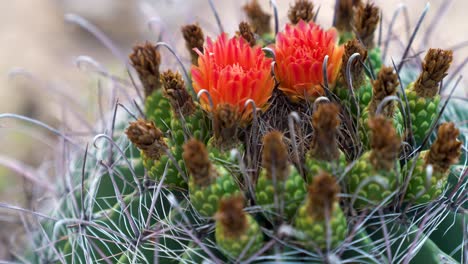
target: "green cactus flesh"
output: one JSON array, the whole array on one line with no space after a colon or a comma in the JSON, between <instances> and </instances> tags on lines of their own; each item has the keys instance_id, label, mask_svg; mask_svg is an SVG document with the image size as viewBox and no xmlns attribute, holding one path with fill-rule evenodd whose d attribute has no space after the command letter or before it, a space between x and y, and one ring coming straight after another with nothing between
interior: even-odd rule
<instances>
[{"instance_id":1,"label":"green cactus flesh","mask_svg":"<svg viewBox=\"0 0 468 264\"><path fill-rule=\"evenodd\" d=\"M325 249L329 246L333 249L343 242L347 234L347 225L346 218L338 203L333 204L333 210L331 213L330 219L315 219L308 214L307 205L305 204L300 207L296 217L294 226L297 231L301 232L303 236L302 240L306 247L313 250L316 248ZM330 232L330 239L327 245L327 227Z\"/></svg>"},{"instance_id":2,"label":"green cactus flesh","mask_svg":"<svg viewBox=\"0 0 468 264\"><path fill-rule=\"evenodd\" d=\"M449 172L442 174L434 171L429 179L426 171L425 156L429 152L424 150L416 160L416 163L413 171L410 173L414 162L409 162L405 165L403 169L404 175L410 176L408 188L406 194L406 200L414 202L420 204L427 203L436 199L441 195L446 186Z\"/></svg>"},{"instance_id":3,"label":"green cactus flesh","mask_svg":"<svg viewBox=\"0 0 468 264\"><path fill-rule=\"evenodd\" d=\"M353 196L357 195L354 203L354 207L360 209L374 206L386 200L386 204L390 202L389 196L396 190L397 182L401 182L399 171L394 171L378 170L373 167L370 162L370 152L365 152L356 162L345 178L349 194Z\"/></svg>"},{"instance_id":4,"label":"green cactus flesh","mask_svg":"<svg viewBox=\"0 0 468 264\"><path fill-rule=\"evenodd\" d=\"M369 114L368 107L366 107L362 113L359 122L359 136L364 150L369 150L370 148L371 134L368 122L369 120ZM393 117L392 116L393 125L396 131L397 135L401 138L403 138L405 130L404 118L401 112L398 108L396 108Z\"/></svg>"},{"instance_id":5,"label":"green cactus flesh","mask_svg":"<svg viewBox=\"0 0 468 264\"><path fill-rule=\"evenodd\" d=\"M169 102L162 94L162 90L156 90L149 96L145 100L145 112L147 119L153 121L158 128L165 132L170 128L170 124L172 116L170 111L171 107Z\"/></svg>"},{"instance_id":6,"label":"green cactus flesh","mask_svg":"<svg viewBox=\"0 0 468 264\"><path fill-rule=\"evenodd\" d=\"M276 213L280 213L281 211L279 207L282 205L284 206L283 210L285 218L288 220L292 219L296 213L298 206L304 199L306 195L306 186L302 177L292 165L291 167L291 171L289 176L284 180L277 180L275 187L275 182L267 177L265 170L262 170L257 183L255 191L257 204L263 207L267 215L270 217ZM275 204L275 196L278 202Z\"/></svg>"},{"instance_id":7,"label":"green cactus flesh","mask_svg":"<svg viewBox=\"0 0 468 264\"><path fill-rule=\"evenodd\" d=\"M410 113L411 125L413 135L415 140L416 146L420 146L422 142L428 133L433 123L437 116L438 108L440 101L440 97L441 96L437 95L433 98L427 98L419 97L413 89L414 82L407 87L405 91L408 102L408 106L405 106L405 109L409 109Z\"/></svg>"},{"instance_id":8,"label":"green cactus flesh","mask_svg":"<svg viewBox=\"0 0 468 264\"><path fill-rule=\"evenodd\" d=\"M340 151L340 156L338 161L331 161L333 162L318 160L314 159L308 156L305 162L306 166L306 171L305 171L307 183L312 183L312 179L322 171L330 173L333 175L339 175L343 172L345 168L347 163L346 159L346 155Z\"/></svg>"},{"instance_id":9,"label":"green cactus flesh","mask_svg":"<svg viewBox=\"0 0 468 264\"><path fill-rule=\"evenodd\" d=\"M216 243L220 249L233 259L237 259L241 257L241 254L243 254L243 259L247 258L257 252L263 245L263 235L259 225L251 215L247 215L247 229L242 235L233 237L227 234L223 225L219 222L216 223L215 233Z\"/></svg>"},{"instance_id":10,"label":"green cactus flesh","mask_svg":"<svg viewBox=\"0 0 468 264\"><path fill-rule=\"evenodd\" d=\"M189 183L189 190L190 200L195 209L198 211L201 216L206 217L213 217L218 209L219 201L224 198L226 198L237 195L241 193L239 188L234 178L227 170L218 165L217 170L219 174L215 181L207 186L197 186L191 176Z\"/></svg>"}]
</instances>

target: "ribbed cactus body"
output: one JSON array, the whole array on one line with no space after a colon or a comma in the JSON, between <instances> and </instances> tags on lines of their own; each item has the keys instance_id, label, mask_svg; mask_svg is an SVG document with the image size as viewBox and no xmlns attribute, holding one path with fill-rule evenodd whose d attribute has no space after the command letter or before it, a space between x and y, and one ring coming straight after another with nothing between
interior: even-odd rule
<instances>
[{"instance_id":1,"label":"ribbed cactus body","mask_svg":"<svg viewBox=\"0 0 468 264\"><path fill-rule=\"evenodd\" d=\"M262 170L257 183L255 192L257 204L263 207L267 215L277 214L281 212L280 206L283 206L284 214L280 216L288 220L292 219L296 213L298 206L304 199L306 195L306 186L303 178L293 166L290 165L291 169L290 175L284 180L276 180L276 182L266 176L265 170ZM277 198L277 202L275 202L275 197Z\"/></svg>"},{"instance_id":2,"label":"ribbed cactus body","mask_svg":"<svg viewBox=\"0 0 468 264\"><path fill-rule=\"evenodd\" d=\"M410 170L413 165L413 162L409 162L404 166L403 171L404 175L410 176L409 184L406 195L406 200L414 202L418 204L426 203L434 200L438 198L442 193L447 183L449 172L444 174L434 171L428 180L426 167L425 157L428 153L428 151L423 151L417 159L414 169L410 175Z\"/></svg>"},{"instance_id":3,"label":"ribbed cactus body","mask_svg":"<svg viewBox=\"0 0 468 264\"><path fill-rule=\"evenodd\" d=\"M215 181L207 186L197 186L192 177L190 178L189 183L189 190L190 200L194 208L198 211L201 216L206 217L213 217L218 209L219 201L223 198L227 198L241 193L239 188L233 176L225 169L220 166L217 166L217 170L219 174Z\"/></svg>"},{"instance_id":4,"label":"ribbed cactus body","mask_svg":"<svg viewBox=\"0 0 468 264\"><path fill-rule=\"evenodd\" d=\"M348 193L352 196L357 195L357 198L354 203L354 207L360 209L373 206L382 202L397 189L397 181L401 182L399 171L389 170L391 171L383 170L378 170L374 168L370 161L370 152L365 152L356 162L350 172L345 177L348 189ZM377 182L371 179L371 177L376 177Z\"/></svg>"},{"instance_id":5,"label":"ribbed cactus body","mask_svg":"<svg viewBox=\"0 0 468 264\"><path fill-rule=\"evenodd\" d=\"M382 67L383 65L382 57L382 53L380 47L376 47L374 48L369 50L368 55L368 59L372 65L372 68L376 76Z\"/></svg>"},{"instance_id":6,"label":"ribbed cactus body","mask_svg":"<svg viewBox=\"0 0 468 264\"><path fill-rule=\"evenodd\" d=\"M224 226L219 222L216 223L215 231L215 235L216 243L221 250L227 255L235 259L241 257L241 254L244 253L243 259L247 258L255 253L260 250L263 245L263 235L259 225L251 215L247 215L247 229L241 235L237 236L230 236L226 231Z\"/></svg>"},{"instance_id":7,"label":"ribbed cactus body","mask_svg":"<svg viewBox=\"0 0 468 264\"><path fill-rule=\"evenodd\" d=\"M347 162L346 159L346 155L342 152L340 150L340 156L338 161L331 161L333 162L318 160L314 159L309 156L307 158L305 163L306 165L306 172L305 170L306 175L307 183L311 183L313 178L317 175L322 171L324 171L330 173L334 175L339 175L339 173L343 171L346 166Z\"/></svg>"},{"instance_id":8,"label":"ribbed cactus body","mask_svg":"<svg viewBox=\"0 0 468 264\"><path fill-rule=\"evenodd\" d=\"M405 91L408 102L412 127L412 133L414 136L416 146L419 146L425 138L438 114L438 108L440 101L440 96L438 95L432 98L424 98L417 95L413 88L413 83L407 87Z\"/></svg>"},{"instance_id":9,"label":"ribbed cactus body","mask_svg":"<svg viewBox=\"0 0 468 264\"><path fill-rule=\"evenodd\" d=\"M307 203L301 206L296 217L294 227L295 225L296 230L303 233L302 239L306 247L312 250L316 249L317 247L321 249L327 249L328 244L332 248L334 248L344 241L347 233L347 224L345 216L337 201L335 203L329 219L324 218L322 219L316 219L309 215L307 208ZM327 236L331 239L327 243ZM330 233L328 235L327 227Z\"/></svg>"},{"instance_id":10,"label":"ribbed cactus body","mask_svg":"<svg viewBox=\"0 0 468 264\"><path fill-rule=\"evenodd\" d=\"M362 113L359 122L359 136L364 150L368 150L370 149L370 145L371 135L369 126L368 122L370 117L369 114L368 107L366 107ZM405 129L404 119L403 116L401 112L398 108L395 108L395 111L392 118L394 128L395 128L397 134L401 139L404 135Z\"/></svg>"},{"instance_id":11,"label":"ribbed cactus body","mask_svg":"<svg viewBox=\"0 0 468 264\"><path fill-rule=\"evenodd\" d=\"M356 103L359 107L360 112L361 116L365 107L367 107L372 98L372 86L369 77L366 77L364 84L360 87L354 87L355 89L354 91L356 102L353 99L353 97L349 90L346 86L341 86L336 88L334 92L340 99L342 104L349 112L352 117L356 118L358 114Z\"/></svg>"},{"instance_id":12,"label":"ribbed cactus body","mask_svg":"<svg viewBox=\"0 0 468 264\"><path fill-rule=\"evenodd\" d=\"M145 113L149 121L154 121L156 126L164 132L166 132L170 128L171 118L172 116L170 111L171 107L169 102L163 95L161 90L156 90L149 96L145 100Z\"/></svg>"},{"instance_id":13,"label":"ribbed cactus body","mask_svg":"<svg viewBox=\"0 0 468 264\"><path fill-rule=\"evenodd\" d=\"M167 166L167 173L165 183L170 186L183 188L186 189L187 185L186 179L184 178L179 169L186 175L185 167L183 163L182 154L183 150L182 147L187 137L185 133L189 133L200 140L205 140L209 131L202 111L198 110L192 116L188 117L183 121L181 121L174 116L174 114L169 112L169 122L164 124L169 124L171 130L168 136L167 143L169 147L169 151L173 156L179 168L175 165L172 159L167 155L163 155L159 161L151 160L145 157L143 160L144 165L152 179L160 180Z\"/></svg>"}]
</instances>

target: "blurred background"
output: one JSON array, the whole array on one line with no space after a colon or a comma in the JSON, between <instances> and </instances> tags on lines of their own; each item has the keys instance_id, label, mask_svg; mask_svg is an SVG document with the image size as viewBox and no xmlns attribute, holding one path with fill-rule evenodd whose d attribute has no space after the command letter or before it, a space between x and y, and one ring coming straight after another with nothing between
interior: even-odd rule
<instances>
[{"instance_id":1,"label":"blurred background","mask_svg":"<svg viewBox=\"0 0 468 264\"><path fill-rule=\"evenodd\" d=\"M171 44L188 63L189 58L180 34L180 27L188 23L199 22L205 30L206 35L214 37L219 32L207 0L22 0L0 1L0 113L16 113L37 119L63 131L74 131L77 138L86 143L90 137L80 137L79 132L93 130L93 124L99 119L97 97L98 83L96 75L81 69L76 65L76 57L84 55L91 57L115 75L128 79L124 64L91 34L76 25L65 21L65 14L72 13L79 15L95 25L110 38L125 57L131 50L132 45L148 40L155 41L161 36L163 40ZM31 178L37 174L47 174L56 170L56 158L63 154L57 148L57 138L43 129L18 121L1 119L0 124L0 203L35 209L34 201L43 195L43 188L38 188L37 184L23 176L26 172ZM428 14L414 45L416 53L424 51L427 47L456 48L454 65L459 65L467 59L466 36L466 13L468 1L433 0ZM427 1L423 0L374 0L383 10L383 33L387 34L387 27L394 11L403 3L408 7L409 23L412 30ZM17 213L0 208L0 261L12 258L8 250L21 222ZM238 23L246 18L241 9L246 0L214 0L225 30L231 33L235 32ZM397 60L401 55L402 45L408 42L407 28L402 15L394 27L395 39L391 44L392 50L390 54ZM318 21L325 27L331 26L334 0L314 0L315 5L320 7ZM277 0L281 26L287 21L288 6L293 0ZM267 0L259 0L266 10L272 10ZM113 106L102 104L103 112L110 112ZM433 31L429 38L424 37L427 29ZM172 61L164 59L166 65L175 67ZM458 92L466 95L467 91L460 88ZM104 87L102 92L105 96L109 90ZM55 179L51 179L49 184L54 184Z\"/></svg>"}]
</instances>

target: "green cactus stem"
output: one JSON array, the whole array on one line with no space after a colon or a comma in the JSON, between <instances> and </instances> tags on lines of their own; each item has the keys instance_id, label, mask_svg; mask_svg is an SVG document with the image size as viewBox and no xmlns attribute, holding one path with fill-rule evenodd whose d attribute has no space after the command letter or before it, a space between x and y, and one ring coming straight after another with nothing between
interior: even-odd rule
<instances>
[{"instance_id":1,"label":"green cactus stem","mask_svg":"<svg viewBox=\"0 0 468 264\"><path fill-rule=\"evenodd\" d=\"M203 143L194 139L190 139L184 146L183 158L190 175L189 180L189 190L190 200L195 209L204 217L213 217L218 210L218 206L221 199L233 196L237 196L241 194L238 186L234 178L227 170L220 166L214 166L209 159L209 155L207 150Z\"/></svg>"},{"instance_id":2,"label":"green cactus stem","mask_svg":"<svg viewBox=\"0 0 468 264\"><path fill-rule=\"evenodd\" d=\"M453 52L439 49L430 49L427 54L422 65L422 71L417 80L409 85L405 91L408 103L407 109L409 108L412 127L412 134L414 138L416 146L420 146L425 137L429 132L434 120L436 119L440 99L439 90L439 84L447 74L447 72L453 60Z\"/></svg>"},{"instance_id":3,"label":"green cactus stem","mask_svg":"<svg viewBox=\"0 0 468 264\"><path fill-rule=\"evenodd\" d=\"M313 178L313 184L309 186L308 195L303 205L299 208L294 225L297 230L304 235L299 239L303 241L305 247L314 250L318 248L321 249L334 248L344 241L347 233L347 224L345 216L339 205L338 200L339 186L334 177L326 173L323 173Z\"/></svg>"},{"instance_id":4,"label":"green cactus stem","mask_svg":"<svg viewBox=\"0 0 468 264\"><path fill-rule=\"evenodd\" d=\"M405 175L410 176L408 188L406 194L406 199L419 204L433 201L439 197L446 186L451 166L457 162L461 154L461 143L457 138L459 135L459 131L454 125L454 123L442 123L438 130L437 138L428 151L421 152L418 158L412 162L408 162L404 167ZM413 162L417 162L412 173L410 171L413 165Z\"/></svg>"},{"instance_id":5,"label":"green cactus stem","mask_svg":"<svg viewBox=\"0 0 468 264\"><path fill-rule=\"evenodd\" d=\"M220 249L233 259L245 259L259 250L263 245L263 235L258 224L253 217L243 211L244 205L244 199L240 196L221 200L218 211L215 217L216 218L215 233L216 243Z\"/></svg>"},{"instance_id":6,"label":"green cactus stem","mask_svg":"<svg viewBox=\"0 0 468 264\"><path fill-rule=\"evenodd\" d=\"M401 142L393 126L392 122L382 116L377 116L370 120L369 125L372 132L371 150L364 153L356 162L346 177L346 180L349 193L353 195L354 203L354 207L358 209L375 206L387 199L387 203L390 202L387 198L396 190L398 182L401 182L399 168L397 163Z\"/></svg>"}]
</instances>

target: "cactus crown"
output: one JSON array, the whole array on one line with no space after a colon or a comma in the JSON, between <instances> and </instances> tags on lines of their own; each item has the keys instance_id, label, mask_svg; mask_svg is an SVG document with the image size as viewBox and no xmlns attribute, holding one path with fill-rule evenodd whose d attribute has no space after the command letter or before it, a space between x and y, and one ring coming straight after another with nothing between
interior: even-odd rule
<instances>
[{"instance_id":1,"label":"cactus crown","mask_svg":"<svg viewBox=\"0 0 468 264\"><path fill-rule=\"evenodd\" d=\"M224 228L225 235L231 237L238 237L244 233L248 227L247 214L243 211L244 205L244 199L241 195L223 199L220 202L219 209L215 217L215 218Z\"/></svg>"},{"instance_id":2,"label":"cactus crown","mask_svg":"<svg viewBox=\"0 0 468 264\"><path fill-rule=\"evenodd\" d=\"M238 27L239 28L238 35L240 36L247 41L250 45L250 46L254 46L256 45L256 41L254 33L249 23L244 21L240 23Z\"/></svg>"},{"instance_id":3,"label":"cactus crown","mask_svg":"<svg viewBox=\"0 0 468 264\"><path fill-rule=\"evenodd\" d=\"M159 52L155 46L148 42L142 45L138 45L134 46L133 51L129 56L131 64L136 70L141 81L143 85L145 96L146 97L150 96L153 92L161 87L161 83L159 78L160 72L159 70L161 62L161 56Z\"/></svg>"},{"instance_id":4,"label":"cactus crown","mask_svg":"<svg viewBox=\"0 0 468 264\"><path fill-rule=\"evenodd\" d=\"M267 177L270 179L277 179L282 180L286 179L289 175L288 157L288 153L287 148L283 141L283 136L281 132L277 131L271 131L264 136L263 139L262 165L265 169L267 173Z\"/></svg>"},{"instance_id":5,"label":"cactus crown","mask_svg":"<svg viewBox=\"0 0 468 264\"><path fill-rule=\"evenodd\" d=\"M427 259L456 258L462 263L463 227L467 177L455 177L456 163L461 153L460 131L451 122L439 126L437 138L432 140L432 131L441 118L466 127L466 111L451 104L439 105L441 97L435 93L452 60L452 52L431 49L423 64L423 73L416 79L419 69L411 62L395 71L385 66L380 47L374 47L373 37L380 17L379 8L353 0L337 0L335 23L339 30L324 29L313 21L314 13L311 1L297 0L289 12L290 21L281 32L270 33L270 16L261 10L258 1L252 0L244 7L249 23L241 22L236 37L225 32L205 42L202 29L196 24L183 26L182 33L192 57L191 72L185 69L184 61L168 43L137 45L129 57L145 89L144 107L126 107L123 103L133 104L132 98L120 104L126 111L116 111L111 130L95 137L104 147L86 149L84 157L76 154L64 175L66 186L59 186L58 210L48 216L32 212L35 217L43 217L34 233L34 248L31 259L44 263L92 262L127 263L201 263L205 260L215 263L266 262L418 263ZM159 72L160 56L156 47L168 48L180 63L186 80L176 71ZM450 238L433 239L438 230L450 230ZM381 104L391 95L402 107L397 109L393 103ZM403 152L401 137L411 137ZM433 143L427 152L421 138ZM129 83L119 78L111 78L124 87ZM131 119L138 112L148 120ZM133 120L126 130L127 139L121 135L129 120ZM359 59L348 63L355 52L361 55ZM353 79L353 90L343 80ZM192 87L195 93L189 93L185 84ZM275 0L270 2L278 16ZM410 61L405 52L401 62ZM430 163L434 169L433 175L427 168ZM371 65L372 71L366 71L365 65ZM396 94L398 84L404 89ZM441 226L448 219L450 227Z\"/></svg>"},{"instance_id":6,"label":"cactus crown","mask_svg":"<svg viewBox=\"0 0 468 264\"><path fill-rule=\"evenodd\" d=\"M164 150L167 146L163 138L164 136L162 132L155 126L154 122L150 121L149 122L139 118L136 122L131 122L129 126L125 132L130 141L143 151L145 155L149 158L155 159L159 159L164 152Z\"/></svg>"},{"instance_id":7,"label":"cactus crown","mask_svg":"<svg viewBox=\"0 0 468 264\"><path fill-rule=\"evenodd\" d=\"M369 120L369 127L371 130L372 135L371 146L372 150L370 160L373 166L378 169L385 170L391 170L394 168L396 159L398 156L400 149L401 141L398 136L392 123L392 121L381 115L379 115Z\"/></svg>"},{"instance_id":8,"label":"cactus crown","mask_svg":"<svg viewBox=\"0 0 468 264\"><path fill-rule=\"evenodd\" d=\"M398 75L394 71L392 67L383 67L380 71L378 75L376 80L372 82L373 88L372 100L369 105L369 114L374 115L379 105L387 96L391 96L396 94L399 84ZM391 118L394 112L394 104L392 100L386 104L383 108L381 113L386 117Z\"/></svg>"},{"instance_id":9,"label":"cactus crown","mask_svg":"<svg viewBox=\"0 0 468 264\"><path fill-rule=\"evenodd\" d=\"M361 4L358 8L354 18L354 27L356 31L357 36L367 48L374 48L375 45L374 40L374 35L375 31L380 20L380 9L372 3L368 2L367 4Z\"/></svg>"},{"instance_id":10,"label":"cactus crown","mask_svg":"<svg viewBox=\"0 0 468 264\"><path fill-rule=\"evenodd\" d=\"M422 71L415 83L414 88L415 91L419 96L427 98L431 98L438 94L439 89L439 85L443 78L446 76L453 59L453 51L449 50L435 49L429 49L422 64Z\"/></svg>"},{"instance_id":11,"label":"cactus crown","mask_svg":"<svg viewBox=\"0 0 468 264\"><path fill-rule=\"evenodd\" d=\"M310 152L311 156L316 159L321 160L330 161L337 160L340 154L337 143L336 139L339 125L340 125L339 108L336 104L332 103L323 103L318 105L316 110L312 116L312 125L315 133L311 143Z\"/></svg>"},{"instance_id":12,"label":"cactus crown","mask_svg":"<svg viewBox=\"0 0 468 264\"><path fill-rule=\"evenodd\" d=\"M308 188L308 200L307 209L310 216L316 219L324 219L326 215L332 213L334 204L338 201L338 195L340 191L340 188L335 178L331 175L325 172L321 172L321 173L313 178L313 182Z\"/></svg>"},{"instance_id":13,"label":"cactus crown","mask_svg":"<svg viewBox=\"0 0 468 264\"><path fill-rule=\"evenodd\" d=\"M308 22L312 20L314 16L314 11L313 13L314 6L312 2L307 0L296 0L294 4L295 5L290 6L290 8L288 12L288 17L290 21L292 24L296 24L301 20Z\"/></svg>"},{"instance_id":14,"label":"cactus crown","mask_svg":"<svg viewBox=\"0 0 468 264\"><path fill-rule=\"evenodd\" d=\"M185 162L187 168L190 174L193 178L196 185L201 186L207 186L212 183L214 179L217 175L209 159L209 155L205 145L201 142L195 139L191 139L183 145L183 158Z\"/></svg>"},{"instance_id":15,"label":"cactus crown","mask_svg":"<svg viewBox=\"0 0 468 264\"><path fill-rule=\"evenodd\" d=\"M243 8L248 18L249 22L252 26L253 27L255 32L260 35L266 34L271 32L270 20L271 16L267 13L263 11L257 0L251 0L251 1L244 5Z\"/></svg>"},{"instance_id":16,"label":"cactus crown","mask_svg":"<svg viewBox=\"0 0 468 264\"><path fill-rule=\"evenodd\" d=\"M183 37L184 38L187 50L191 53L192 64L197 65L198 54L196 53L195 49L201 51L203 50L204 40L204 34L202 28L197 24L190 24L182 27L181 30Z\"/></svg>"},{"instance_id":17,"label":"cactus crown","mask_svg":"<svg viewBox=\"0 0 468 264\"><path fill-rule=\"evenodd\" d=\"M461 148L462 142L457 139L459 135L459 129L456 128L453 122L448 122L440 125L438 130L437 137L435 141L432 145L428 154L426 157L426 164L431 164L436 172L444 173L448 170L450 166L456 163L461 154Z\"/></svg>"}]
</instances>

